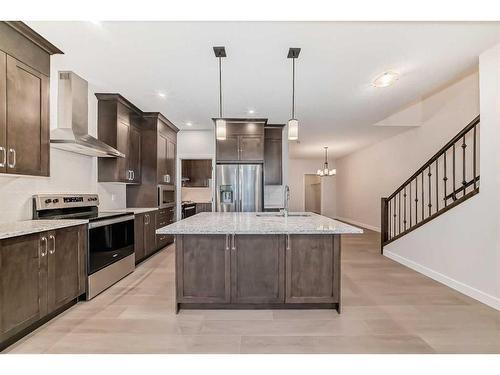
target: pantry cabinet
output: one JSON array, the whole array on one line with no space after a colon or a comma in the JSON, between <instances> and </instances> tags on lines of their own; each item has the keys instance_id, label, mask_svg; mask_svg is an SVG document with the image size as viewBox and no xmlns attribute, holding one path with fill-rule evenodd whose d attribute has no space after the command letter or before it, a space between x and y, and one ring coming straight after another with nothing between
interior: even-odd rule
<instances>
[{"instance_id":1,"label":"pantry cabinet","mask_svg":"<svg viewBox=\"0 0 500 375\"><path fill-rule=\"evenodd\" d=\"M159 198L159 190L168 191L168 197L162 197L161 200L165 199L170 203L175 202L176 180L176 155L177 133L179 129L164 116L160 113L156 112L147 112L142 114L141 149L140 161L141 165L141 184L127 184L127 207L159 207L162 203Z\"/></svg>"}]
</instances>

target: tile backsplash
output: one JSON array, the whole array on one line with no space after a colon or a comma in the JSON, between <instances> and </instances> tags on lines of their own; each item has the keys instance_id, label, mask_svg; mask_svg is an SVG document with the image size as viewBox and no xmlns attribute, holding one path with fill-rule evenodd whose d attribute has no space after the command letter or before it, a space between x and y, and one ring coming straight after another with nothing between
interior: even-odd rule
<instances>
[{"instance_id":1,"label":"tile backsplash","mask_svg":"<svg viewBox=\"0 0 500 375\"><path fill-rule=\"evenodd\" d=\"M55 149L51 149L50 177L14 176L0 173L0 222L24 220L32 218L32 195L40 193L98 193L101 201L99 209L121 208L126 206L125 189L125 184L103 184L97 183L97 158L90 157Z\"/></svg>"},{"instance_id":2,"label":"tile backsplash","mask_svg":"<svg viewBox=\"0 0 500 375\"><path fill-rule=\"evenodd\" d=\"M196 188L182 187L181 190L182 201L191 201L201 203L206 203L211 202L212 196L212 188L208 187L209 188Z\"/></svg>"}]
</instances>

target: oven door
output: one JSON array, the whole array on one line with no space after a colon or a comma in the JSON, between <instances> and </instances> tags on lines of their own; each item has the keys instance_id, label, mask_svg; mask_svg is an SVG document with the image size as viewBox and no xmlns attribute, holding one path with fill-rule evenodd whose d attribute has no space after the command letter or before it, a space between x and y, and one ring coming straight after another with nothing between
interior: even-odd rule
<instances>
[{"instance_id":1,"label":"oven door","mask_svg":"<svg viewBox=\"0 0 500 375\"><path fill-rule=\"evenodd\" d=\"M183 218L187 218L192 216L196 214L196 204L187 204L183 206L182 210Z\"/></svg>"},{"instance_id":2,"label":"oven door","mask_svg":"<svg viewBox=\"0 0 500 375\"><path fill-rule=\"evenodd\" d=\"M89 242L88 246L89 252L88 276L119 260L124 258L134 253L134 216L130 215L123 217L91 222L89 225Z\"/></svg>"}]
</instances>

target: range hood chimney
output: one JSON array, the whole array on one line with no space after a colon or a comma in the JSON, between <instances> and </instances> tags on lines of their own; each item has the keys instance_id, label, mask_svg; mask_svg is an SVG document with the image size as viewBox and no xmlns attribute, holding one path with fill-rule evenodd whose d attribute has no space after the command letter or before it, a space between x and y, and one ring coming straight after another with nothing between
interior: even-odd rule
<instances>
[{"instance_id":1,"label":"range hood chimney","mask_svg":"<svg viewBox=\"0 0 500 375\"><path fill-rule=\"evenodd\" d=\"M125 155L112 147L88 134L88 83L73 72L69 71L60 71L58 74L58 121L57 128L51 131L50 138L50 142L52 147L85 155L89 156L106 157L124 157Z\"/></svg>"}]
</instances>

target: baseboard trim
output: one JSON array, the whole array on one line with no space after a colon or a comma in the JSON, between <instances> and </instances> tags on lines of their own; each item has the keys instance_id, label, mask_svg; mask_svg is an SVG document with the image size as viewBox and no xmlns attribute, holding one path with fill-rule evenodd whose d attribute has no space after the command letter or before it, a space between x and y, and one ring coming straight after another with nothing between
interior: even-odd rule
<instances>
[{"instance_id":1,"label":"baseboard trim","mask_svg":"<svg viewBox=\"0 0 500 375\"><path fill-rule=\"evenodd\" d=\"M417 263L413 261L392 252L384 249L383 254L387 257L435 280L470 297L475 299L497 310L500 310L500 299L470 286Z\"/></svg>"},{"instance_id":2,"label":"baseboard trim","mask_svg":"<svg viewBox=\"0 0 500 375\"><path fill-rule=\"evenodd\" d=\"M357 221L347 218L337 216L337 217L334 218L347 223L358 226L375 231L380 233L380 228L375 226L370 225Z\"/></svg>"}]
</instances>

